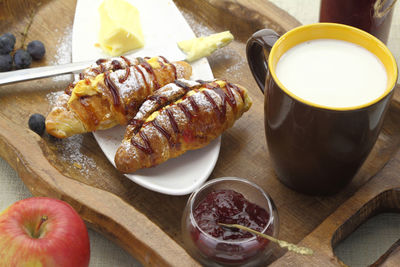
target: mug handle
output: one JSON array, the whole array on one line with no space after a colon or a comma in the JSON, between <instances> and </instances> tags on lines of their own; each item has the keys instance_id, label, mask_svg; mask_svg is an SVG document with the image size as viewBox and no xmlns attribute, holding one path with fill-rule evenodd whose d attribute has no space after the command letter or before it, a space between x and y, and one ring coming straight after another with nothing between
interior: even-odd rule
<instances>
[{"instance_id":1,"label":"mug handle","mask_svg":"<svg viewBox=\"0 0 400 267\"><path fill-rule=\"evenodd\" d=\"M271 49L274 44L280 37L276 32L270 29L263 29L254 33L251 37L247 42L246 49L246 54L248 63L252 73L261 91L264 93L264 89L267 71L268 71L268 63L267 58ZM266 53L264 55L264 49Z\"/></svg>"}]
</instances>

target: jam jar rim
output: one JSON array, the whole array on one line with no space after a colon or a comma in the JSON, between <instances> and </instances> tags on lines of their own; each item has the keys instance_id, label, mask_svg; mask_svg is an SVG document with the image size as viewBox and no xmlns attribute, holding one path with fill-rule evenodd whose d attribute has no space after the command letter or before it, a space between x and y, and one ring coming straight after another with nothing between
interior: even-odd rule
<instances>
[{"instance_id":1,"label":"jam jar rim","mask_svg":"<svg viewBox=\"0 0 400 267\"><path fill-rule=\"evenodd\" d=\"M243 178L235 177L219 177L221 178L216 178L209 181L199 187L190 195L189 200L189 214L190 220L194 227L198 229L201 233L210 238L218 242L218 243L235 244L250 242L254 241L257 237L257 234L251 237L246 239L236 240L222 240L214 237L210 235L198 226L197 222L193 215L194 206L193 208L194 202L199 192L203 191L206 188L220 182L228 181L232 181L245 183L253 187L259 191L265 198L267 200L269 212L269 219L266 225L260 233L265 233L273 222L275 218L274 217L274 208L270 197L261 187L254 183L250 181Z\"/></svg>"}]
</instances>

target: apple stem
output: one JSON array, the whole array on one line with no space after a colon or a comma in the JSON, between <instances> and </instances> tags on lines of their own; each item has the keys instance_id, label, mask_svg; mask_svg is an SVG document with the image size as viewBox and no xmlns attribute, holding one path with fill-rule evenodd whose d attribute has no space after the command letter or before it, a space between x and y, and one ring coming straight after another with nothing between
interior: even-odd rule
<instances>
[{"instance_id":1,"label":"apple stem","mask_svg":"<svg viewBox=\"0 0 400 267\"><path fill-rule=\"evenodd\" d=\"M43 215L40 220L38 224L35 229L34 234L34 238L38 238L39 236L39 232L42 225L42 224L48 220L48 216L47 215Z\"/></svg>"}]
</instances>

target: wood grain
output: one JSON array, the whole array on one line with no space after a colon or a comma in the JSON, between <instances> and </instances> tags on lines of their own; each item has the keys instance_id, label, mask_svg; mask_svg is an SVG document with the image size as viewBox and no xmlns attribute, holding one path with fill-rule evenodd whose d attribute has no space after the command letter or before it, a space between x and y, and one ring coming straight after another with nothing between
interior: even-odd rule
<instances>
[{"instance_id":1,"label":"wood grain","mask_svg":"<svg viewBox=\"0 0 400 267\"><path fill-rule=\"evenodd\" d=\"M286 250L277 249L270 261L278 260L275 265L281 266L290 263L317 263L335 265L341 264L332 253L331 239L338 227L347 220L372 198L384 190L397 186L398 149L400 140L399 96L397 91L385 122L384 128L372 153L353 182L337 195L326 197L313 197L296 193L279 183L271 166L265 140L263 121L263 96L252 77L245 58L245 43L252 33L264 27L270 27L281 33L299 25L298 21L266 0L195 0L191 1L175 0L176 4L188 20L197 35L207 32L232 31L237 39L233 43L214 54L209 60L215 76L247 87L254 103L250 111L231 128L223 134L220 156L210 179L225 176L234 176L246 178L258 184L272 196L280 216L280 238L295 243L310 245L318 251L316 257L303 259L288 253L282 257ZM62 199L70 203L91 226L115 241L146 265L192 266L199 265L184 251L180 231L180 218L188 196L168 196L150 191L135 184L116 171L107 160L91 134L86 134L65 140L57 140L46 135L40 138L28 129L27 124L30 113L46 114L49 110L50 92L61 90L72 80L67 76L62 79L45 79L0 87L0 154L18 173L33 195L44 195ZM45 59L33 65L50 65L59 60L61 44L70 47L67 36L71 31L76 0L43 1L34 19L27 41L38 39L44 42L47 50ZM16 34L22 31L26 25L29 12L19 8L19 17L9 17L1 21L0 32L10 31Z\"/></svg>"},{"instance_id":2,"label":"wood grain","mask_svg":"<svg viewBox=\"0 0 400 267\"><path fill-rule=\"evenodd\" d=\"M295 266L299 265L316 266L334 266L345 265L333 254L333 247L350 234L361 224L370 218L380 213L389 212L400 212L400 184L399 175L397 169L400 162L400 152L397 152L384 169L360 189L333 213L320 225L310 234L303 239L299 244L310 247L317 252L313 257L307 257L295 255L292 253L287 253L282 257L273 263L272 266ZM399 257L398 250L389 253L385 262L390 262L394 263ZM389 266L397 266L395 265L386 265Z\"/></svg>"}]
</instances>

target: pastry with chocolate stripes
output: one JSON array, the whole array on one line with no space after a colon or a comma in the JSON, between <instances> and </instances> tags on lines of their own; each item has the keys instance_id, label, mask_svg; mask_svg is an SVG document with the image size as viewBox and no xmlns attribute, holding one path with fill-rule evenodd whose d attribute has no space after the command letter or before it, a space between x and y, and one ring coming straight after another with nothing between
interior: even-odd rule
<instances>
[{"instance_id":1,"label":"pastry with chocolate stripes","mask_svg":"<svg viewBox=\"0 0 400 267\"><path fill-rule=\"evenodd\" d=\"M104 59L97 60L96 64L85 70L79 76L80 79L69 87L65 91L57 100L55 105L46 118L46 129L49 134L59 138L65 138L77 134L94 131L102 129L107 129L119 124L124 125L133 118L146 97L163 86L177 79L182 78L188 79L191 75L192 69L188 63L181 61L171 63L163 57L143 58L137 58L120 57L106 60Z\"/></svg>"},{"instance_id":2,"label":"pastry with chocolate stripes","mask_svg":"<svg viewBox=\"0 0 400 267\"><path fill-rule=\"evenodd\" d=\"M148 97L139 110L133 120L129 123L123 140L115 155L115 162L117 169L124 173L132 173L139 169L152 167L178 156L188 151L204 147L233 125L251 106L252 102L246 89L239 85L230 83L224 80L216 80L208 82L197 82L180 79L163 87Z\"/></svg>"}]
</instances>

